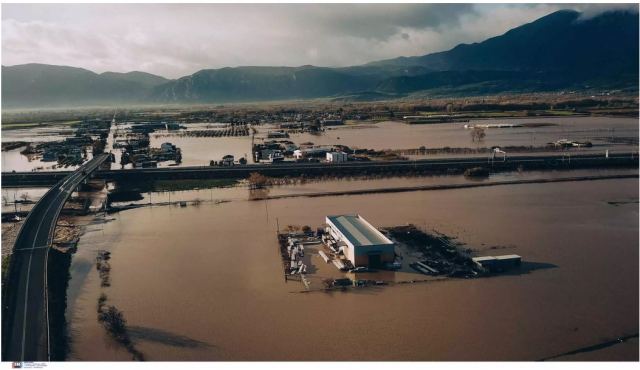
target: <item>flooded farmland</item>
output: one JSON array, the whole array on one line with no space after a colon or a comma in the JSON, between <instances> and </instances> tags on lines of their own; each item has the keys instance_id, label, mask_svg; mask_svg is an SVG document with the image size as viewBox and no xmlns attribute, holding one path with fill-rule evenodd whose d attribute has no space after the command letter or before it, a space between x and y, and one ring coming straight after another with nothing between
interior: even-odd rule
<instances>
[{"instance_id":1,"label":"flooded farmland","mask_svg":"<svg viewBox=\"0 0 640 370\"><path fill-rule=\"evenodd\" d=\"M466 123L424 124L411 125L400 122L391 121L330 127L320 135L305 133L292 133L289 139L297 145L308 142L318 145L344 145L354 148L381 150L390 149L395 150L425 148L472 148L498 146L527 146L542 147L551 142L563 139L593 142L592 148L577 148L576 152L633 151L638 151L638 127L636 118L584 117L549 118L536 118L472 120ZM251 136L229 137L195 137L184 134L193 130L216 130L221 124L203 124L193 123L184 125L184 129L172 131L160 130L150 134L150 147L158 147L165 142L170 142L182 149L182 162L176 166L208 166L212 160L219 161L225 155L231 154L237 159L244 157L251 163ZM38 128L3 130L3 142L20 141L40 142L63 138L70 133L55 125L55 129ZM3 171L18 171L51 170L54 163L28 158L20 153L20 148L3 153L2 164ZM486 137L480 142L471 141L470 131L464 128L464 124L502 124L506 123L529 124L545 123L550 125L535 127L492 128L486 130ZM275 125L256 126L257 133L255 142L262 142L268 131L277 129ZM113 169L119 169L120 151L115 149L116 162L111 165ZM177 164L172 161L158 163L159 167ZM118 129L130 128L132 124L120 123ZM52 136L54 132L62 132L61 136Z\"/></svg>"},{"instance_id":2,"label":"flooded farmland","mask_svg":"<svg viewBox=\"0 0 640 370\"><path fill-rule=\"evenodd\" d=\"M184 148L181 166L207 166L212 159L218 161L225 155L231 154L238 159L243 157L251 159L251 137L229 137L215 138L187 137L156 135L151 135L151 147L158 147L164 142L168 141L176 145L177 147Z\"/></svg>"},{"instance_id":3,"label":"flooded farmland","mask_svg":"<svg viewBox=\"0 0 640 370\"><path fill-rule=\"evenodd\" d=\"M292 140L298 144L309 141L319 145L330 145L339 144L361 148L366 148L378 150L418 148L422 146L429 148L454 147L496 146L543 146L550 142L565 138L572 140L590 140L596 148L603 145L612 145L615 138L626 138L627 144L618 143L615 147L624 150L637 146L638 126L635 118L585 117L568 117L564 118L491 119L487 120L471 120L466 123L432 124L418 124L412 125L392 121L360 126L339 126L326 131L320 136L305 134L294 134ZM486 130L486 136L483 142L472 142L469 130L464 130L464 125L489 124L504 124L507 123L525 124L548 123L553 125L536 127L492 128Z\"/></svg>"},{"instance_id":4,"label":"flooded farmland","mask_svg":"<svg viewBox=\"0 0 640 370\"><path fill-rule=\"evenodd\" d=\"M201 190L199 197L225 198L224 191L231 202L182 207L146 207L108 215L104 223L86 221L86 229L72 261L67 314L71 332L72 360L130 360L131 354L110 339L96 318L96 303L101 293L124 314L137 349L149 360L538 360L638 332L638 179L593 181L367 195L249 201L243 188ZM277 225L322 225L325 215L358 212L379 228L410 223L456 237L479 255L491 254L491 246L503 246L542 268L523 273L486 278L370 288L345 292L301 292L301 282L283 280L276 238ZM598 358L638 360L637 338L598 352ZM94 260L99 250L111 251L110 287L102 287ZM340 186L330 182L302 185L327 189ZM295 192L295 184L278 188L280 193ZM566 358L589 359L593 351Z\"/></svg>"}]
</instances>

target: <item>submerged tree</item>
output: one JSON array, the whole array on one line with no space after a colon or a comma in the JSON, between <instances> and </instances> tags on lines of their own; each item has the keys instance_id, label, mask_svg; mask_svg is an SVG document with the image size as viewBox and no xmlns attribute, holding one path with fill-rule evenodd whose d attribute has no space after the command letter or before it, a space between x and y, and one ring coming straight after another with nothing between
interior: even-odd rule
<instances>
[{"instance_id":1,"label":"submerged tree","mask_svg":"<svg viewBox=\"0 0 640 370\"><path fill-rule=\"evenodd\" d=\"M479 127L474 127L471 132L472 142L484 140L483 139L485 138L486 134L484 129Z\"/></svg>"},{"instance_id":2,"label":"submerged tree","mask_svg":"<svg viewBox=\"0 0 640 370\"><path fill-rule=\"evenodd\" d=\"M265 176L257 172L251 172L248 178L249 185L251 189L257 189L264 188L268 183L268 178Z\"/></svg>"},{"instance_id":3,"label":"submerged tree","mask_svg":"<svg viewBox=\"0 0 640 370\"><path fill-rule=\"evenodd\" d=\"M122 313L114 306L109 306L101 311L98 317L108 331L113 335L119 339L126 331L126 321Z\"/></svg>"}]
</instances>

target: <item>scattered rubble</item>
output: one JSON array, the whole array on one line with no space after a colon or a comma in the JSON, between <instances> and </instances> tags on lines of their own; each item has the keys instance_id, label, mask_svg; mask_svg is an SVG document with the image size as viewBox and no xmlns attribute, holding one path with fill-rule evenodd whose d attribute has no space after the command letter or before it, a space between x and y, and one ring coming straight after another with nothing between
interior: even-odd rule
<instances>
[{"instance_id":1,"label":"scattered rubble","mask_svg":"<svg viewBox=\"0 0 640 370\"><path fill-rule=\"evenodd\" d=\"M406 246L410 249L422 253L422 258L411 266L418 271L428 275L471 278L479 275L478 267L473 261L470 255L470 250L462 248L462 245L456 243L448 237L438 233L430 234L418 229L415 225L410 224L405 226L398 226L385 229L388 234L393 240Z\"/></svg>"}]
</instances>

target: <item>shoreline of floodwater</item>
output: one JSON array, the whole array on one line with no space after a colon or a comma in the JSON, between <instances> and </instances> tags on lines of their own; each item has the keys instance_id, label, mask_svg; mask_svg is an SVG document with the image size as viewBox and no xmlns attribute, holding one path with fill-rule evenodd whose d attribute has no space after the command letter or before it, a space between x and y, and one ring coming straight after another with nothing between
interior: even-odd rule
<instances>
[{"instance_id":1,"label":"shoreline of floodwater","mask_svg":"<svg viewBox=\"0 0 640 370\"><path fill-rule=\"evenodd\" d=\"M564 182L588 181L638 178L638 174L633 175L605 175L587 176L563 178L549 179L537 179L504 181L500 181L481 183L448 184L446 185L430 185L406 187L349 190L330 192L321 192L297 194L287 194L268 196L255 196L250 198L249 201L270 200L301 197L315 197L332 196L357 195L383 193L395 193L404 192L423 191L446 190L509 185L535 184Z\"/></svg>"}]
</instances>

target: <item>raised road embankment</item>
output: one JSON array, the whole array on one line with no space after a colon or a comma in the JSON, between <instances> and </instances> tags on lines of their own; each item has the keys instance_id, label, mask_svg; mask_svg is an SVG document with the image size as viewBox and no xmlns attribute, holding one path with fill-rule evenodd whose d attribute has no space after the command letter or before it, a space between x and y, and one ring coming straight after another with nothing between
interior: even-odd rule
<instances>
[{"instance_id":1,"label":"raised road embankment","mask_svg":"<svg viewBox=\"0 0 640 370\"><path fill-rule=\"evenodd\" d=\"M566 182L589 181L620 179L629 179L638 178L638 174L619 175L585 176L560 178L494 181L481 182L475 183L453 184L431 185L366 189L335 191L300 193L291 194L255 196L249 199L253 201L306 197L319 197L332 196L394 193L424 191L452 190L473 188L512 185L540 184Z\"/></svg>"},{"instance_id":2,"label":"raised road embankment","mask_svg":"<svg viewBox=\"0 0 640 370\"><path fill-rule=\"evenodd\" d=\"M20 230L13 248L6 284L3 288L2 327L2 361L51 361L50 322L48 300L48 260L51 241L60 211L71 194L83 181L105 161L108 155L104 154L95 157L80 168L61 180L44 195L32 209Z\"/></svg>"},{"instance_id":3,"label":"raised road embankment","mask_svg":"<svg viewBox=\"0 0 640 370\"><path fill-rule=\"evenodd\" d=\"M134 169L102 171L95 177L110 180L128 182L155 180L206 179L219 179L223 178L240 179L248 177L250 173L255 172L274 177L291 176L340 176L386 174L399 174L416 172L433 173L451 173L475 167L486 167L496 171L509 171L523 168L527 170L596 168L638 167L638 153L619 153L608 156L591 154L577 155L560 154L548 155L520 156L509 157L504 160L497 158L492 161L486 158L445 158L408 161L385 161L351 162L333 164L327 163L291 163L240 165L225 167L214 167L210 166ZM33 172L11 173L2 172L2 185L6 187L49 186L55 183L68 174L67 172Z\"/></svg>"}]
</instances>

